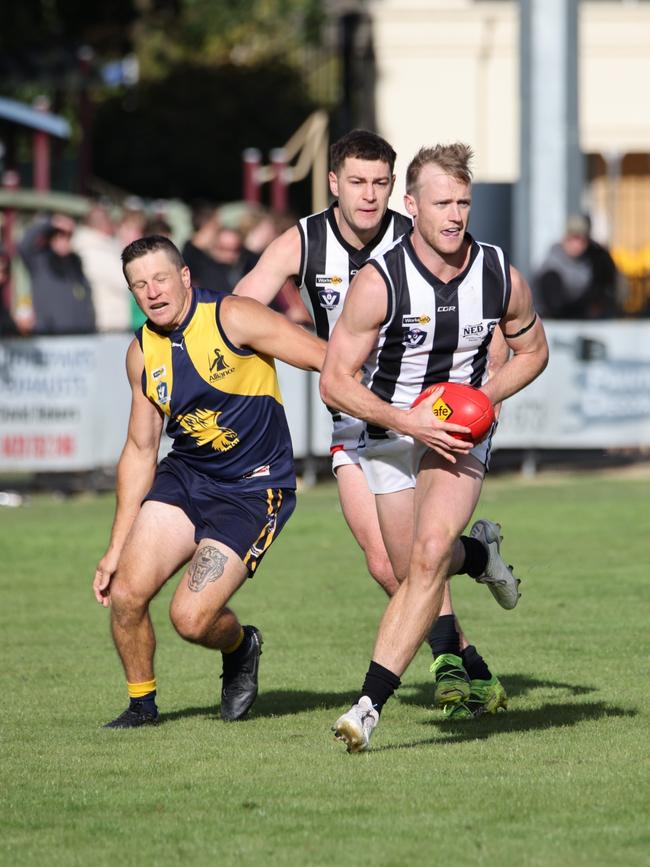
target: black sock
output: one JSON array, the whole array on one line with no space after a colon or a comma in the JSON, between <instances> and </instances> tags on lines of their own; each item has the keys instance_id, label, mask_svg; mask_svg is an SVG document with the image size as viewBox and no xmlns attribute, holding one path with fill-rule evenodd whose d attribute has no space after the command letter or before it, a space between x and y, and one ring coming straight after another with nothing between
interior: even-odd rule
<instances>
[{"instance_id":1,"label":"black sock","mask_svg":"<svg viewBox=\"0 0 650 867\"><path fill-rule=\"evenodd\" d=\"M399 686L401 682L399 677L389 670L373 661L371 661L361 692L360 697L364 695L369 697L375 709L380 713L385 703Z\"/></svg>"},{"instance_id":2,"label":"black sock","mask_svg":"<svg viewBox=\"0 0 650 867\"><path fill-rule=\"evenodd\" d=\"M226 654L222 654L224 660L228 660L230 662L238 663L249 650L252 639L250 634L244 628L243 633L243 638L239 646L236 650Z\"/></svg>"},{"instance_id":3,"label":"black sock","mask_svg":"<svg viewBox=\"0 0 650 867\"><path fill-rule=\"evenodd\" d=\"M434 657L447 653L460 655L460 648L459 637L456 627L454 614L440 615L430 630L427 640L431 648Z\"/></svg>"},{"instance_id":4,"label":"black sock","mask_svg":"<svg viewBox=\"0 0 650 867\"><path fill-rule=\"evenodd\" d=\"M485 571L488 561L488 553L487 549L479 540L466 536L461 536L460 540L463 546L465 553L465 558L462 567L459 569L457 574L467 574L474 578L481 576Z\"/></svg>"},{"instance_id":5,"label":"black sock","mask_svg":"<svg viewBox=\"0 0 650 867\"><path fill-rule=\"evenodd\" d=\"M141 697L130 699L130 706L137 704L141 710L142 710L153 715L157 715L157 706L155 701L156 695L156 690L154 690Z\"/></svg>"},{"instance_id":6,"label":"black sock","mask_svg":"<svg viewBox=\"0 0 650 867\"><path fill-rule=\"evenodd\" d=\"M461 656L465 670L466 670L470 680L487 680L491 679L492 675L485 661L478 652L475 646L469 645L461 652Z\"/></svg>"}]
</instances>

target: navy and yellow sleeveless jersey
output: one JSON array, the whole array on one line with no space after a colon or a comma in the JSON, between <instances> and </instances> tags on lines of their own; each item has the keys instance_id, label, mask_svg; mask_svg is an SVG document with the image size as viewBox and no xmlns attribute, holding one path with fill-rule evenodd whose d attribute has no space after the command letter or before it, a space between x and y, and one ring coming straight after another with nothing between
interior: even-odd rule
<instances>
[{"instance_id":1,"label":"navy and yellow sleeveless jersey","mask_svg":"<svg viewBox=\"0 0 650 867\"><path fill-rule=\"evenodd\" d=\"M229 340L220 323L219 307L227 293L193 288L192 304L184 322L174 332L165 332L148 321L136 333L144 354L143 392L168 418L166 432L174 441L168 459L180 460L188 467L220 481L241 482L246 491L272 487L296 487L291 441L273 359L250 350L236 348Z\"/></svg>"}]
</instances>

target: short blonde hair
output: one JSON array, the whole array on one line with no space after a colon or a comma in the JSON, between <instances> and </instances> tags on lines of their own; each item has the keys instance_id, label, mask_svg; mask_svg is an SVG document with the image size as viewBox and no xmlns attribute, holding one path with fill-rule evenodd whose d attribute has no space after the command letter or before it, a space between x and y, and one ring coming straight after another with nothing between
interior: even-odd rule
<instances>
[{"instance_id":1,"label":"short blonde hair","mask_svg":"<svg viewBox=\"0 0 650 867\"><path fill-rule=\"evenodd\" d=\"M444 145L440 144L430 147L424 147L419 150L408 166L406 176L406 192L411 195L416 190L421 170L425 165L434 164L438 166L447 174L470 185L472 181L472 171L469 164L474 157L473 149L469 145L459 142L451 144Z\"/></svg>"}]
</instances>

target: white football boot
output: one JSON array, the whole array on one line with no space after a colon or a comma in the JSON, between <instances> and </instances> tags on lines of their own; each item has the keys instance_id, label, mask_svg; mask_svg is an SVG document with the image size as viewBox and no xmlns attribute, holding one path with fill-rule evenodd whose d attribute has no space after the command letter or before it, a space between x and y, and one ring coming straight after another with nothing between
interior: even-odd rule
<instances>
[{"instance_id":1,"label":"white football boot","mask_svg":"<svg viewBox=\"0 0 650 867\"><path fill-rule=\"evenodd\" d=\"M501 529L500 525L484 519L479 519L473 525L470 531L470 537L478 540L485 546L488 552L488 561L484 573L475 580L486 585L498 603L505 609L513 609L517 604L518 600L521 595L518 589L520 582L512 573L512 566L507 566L505 562L500 555Z\"/></svg>"},{"instance_id":2,"label":"white football boot","mask_svg":"<svg viewBox=\"0 0 650 867\"><path fill-rule=\"evenodd\" d=\"M367 749L371 735L379 719L379 715L368 696L362 696L356 704L346 713L340 716L332 728L336 738L344 742L349 753L361 752Z\"/></svg>"}]
</instances>

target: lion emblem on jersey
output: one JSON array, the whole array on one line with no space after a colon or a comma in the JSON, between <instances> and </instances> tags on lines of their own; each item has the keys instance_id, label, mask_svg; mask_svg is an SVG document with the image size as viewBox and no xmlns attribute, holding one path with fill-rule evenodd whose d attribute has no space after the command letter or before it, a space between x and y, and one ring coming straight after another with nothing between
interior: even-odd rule
<instances>
[{"instance_id":1,"label":"lion emblem on jersey","mask_svg":"<svg viewBox=\"0 0 650 867\"><path fill-rule=\"evenodd\" d=\"M214 450L221 452L226 452L239 444L239 438L236 432L228 428L221 427L218 422L219 416L223 413L205 409L200 409L192 413L177 417L179 424L196 441L197 445L202 446L209 443Z\"/></svg>"}]
</instances>

